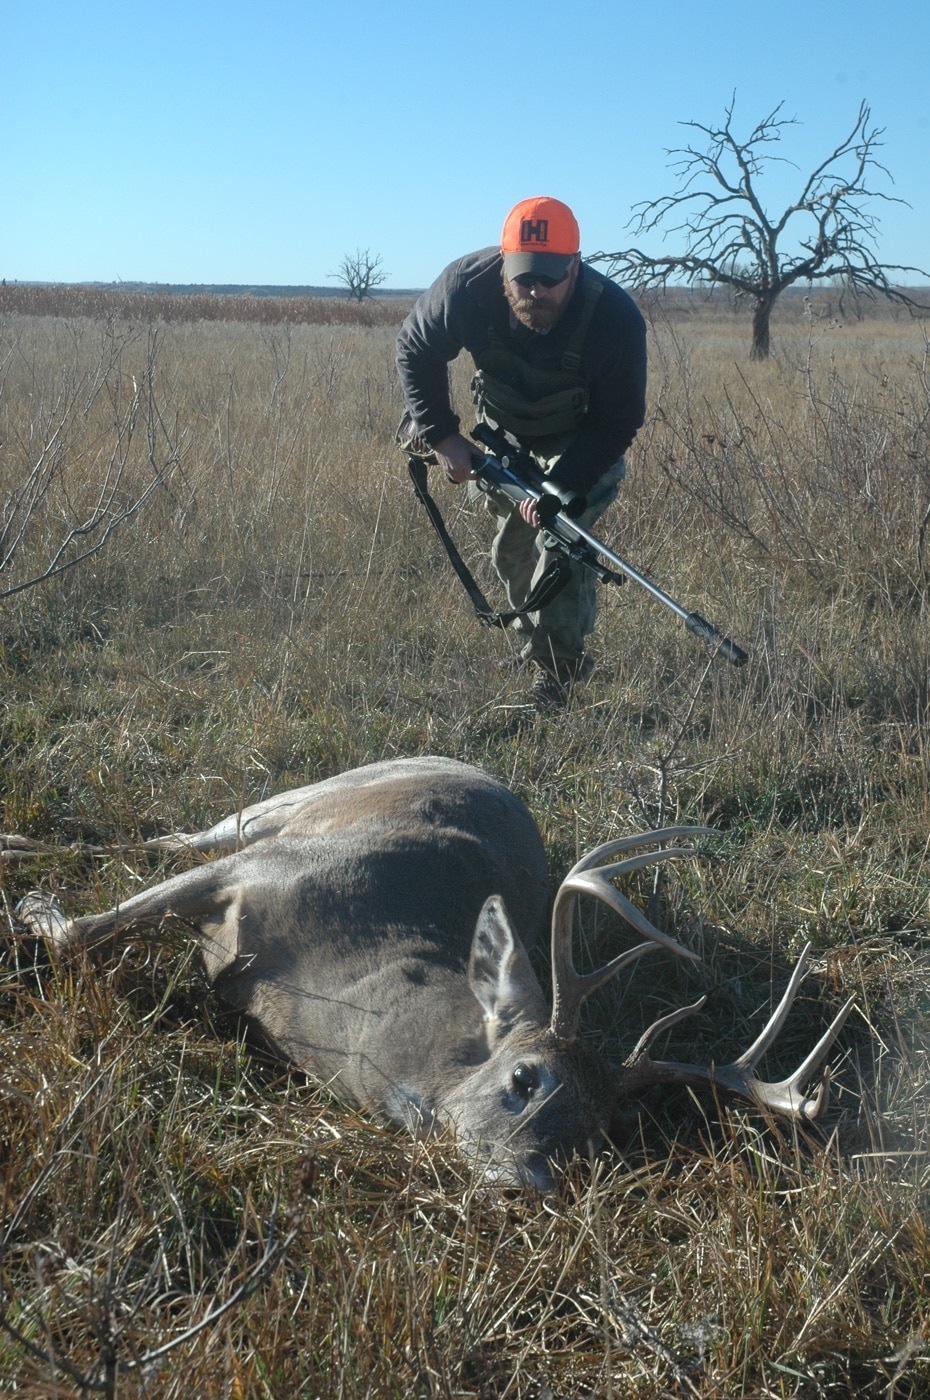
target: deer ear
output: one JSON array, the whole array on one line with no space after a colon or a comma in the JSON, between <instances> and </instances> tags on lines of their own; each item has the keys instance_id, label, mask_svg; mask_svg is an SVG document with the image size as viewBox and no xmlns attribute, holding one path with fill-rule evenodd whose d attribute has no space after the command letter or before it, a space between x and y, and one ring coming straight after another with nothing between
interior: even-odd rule
<instances>
[{"instance_id":1,"label":"deer ear","mask_svg":"<svg viewBox=\"0 0 930 1400\"><path fill-rule=\"evenodd\" d=\"M536 1016L548 1021L549 1014L544 995L521 940L509 919L502 901L498 896L492 896L485 903L479 915L473 939L468 970L469 983L474 994L484 1010L486 1020L510 1024L520 1017Z\"/></svg>"}]
</instances>

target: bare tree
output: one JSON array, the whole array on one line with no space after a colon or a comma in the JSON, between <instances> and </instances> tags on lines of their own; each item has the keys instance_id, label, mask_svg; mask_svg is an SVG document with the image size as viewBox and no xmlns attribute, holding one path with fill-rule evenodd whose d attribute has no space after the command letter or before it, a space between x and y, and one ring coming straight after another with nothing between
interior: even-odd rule
<instances>
[{"instance_id":1,"label":"bare tree","mask_svg":"<svg viewBox=\"0 0 930 1400\"><path fill-rule=\"evenodd\" d=\"M327 275L345 285L348 297L361 301L376 287L384 283L388 275L382 268L382 260L379 254L373 257L369 249L363 250L357 249L355 254L346 254L343 259L337 272Z\"/></svg>"},{"instance_id":2,"label":"bare tree","mask_svg":"<svg viewBox=\"0 0 930 1400\"><path fill-rule=\"evenodd\" d=\"M876 176L892 178L876 156L883 130L870 126L870 107L862 101L853 129L807 177L796 200L774 219L766 213L758 187L767 165L782 158L767 153L796 120L782 117L780 104L742 141L733 132L734 96L719 127L691 121L681 123L706 137L706 149L688 146L667 151L679 185L675 192L637 205L631 225L636 235L656 230L682 211L684 219L668 231L685 236L685 252L674 256L652 256L635 247L613 253L596 253L587 260L607 263L609 275L621 275L644 288L665 285L669 279L726 286L753 303L751 358L766 359L770 348L770 315L782 291L797 281L841 280L850 290L884 296L922 311L928 310L888 279L890 273L925 273L919 268L877 262L874 245L879 220L867 207L870 200L906 203L872 186ZM792 251L783 250L790 235Z\"/></svg>"}]
</instances>

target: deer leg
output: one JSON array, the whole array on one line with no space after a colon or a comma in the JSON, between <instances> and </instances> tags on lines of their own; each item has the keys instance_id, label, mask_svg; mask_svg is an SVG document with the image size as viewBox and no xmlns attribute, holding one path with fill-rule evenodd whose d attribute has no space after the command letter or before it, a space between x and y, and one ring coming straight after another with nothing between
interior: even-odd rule
<instances>
[{"instance_id":1,"label":"deer leg","mask_svg":"<svg viewBox=\"0 0 930 1400\"><path fill-rule=\"evenodd\" d=\"M209 923L212 933L237 922L233 912L241 897L243 889L237 880L229 878L232 872L222 868L227 862L217 861L194 868L133 896L105 912L68 919L52 897L41 891L29 892L17 907L16 913L30 932L46 941L54 955L59 956L74 948L92 948L129 927L151 927L170 915L199 924Z\"/></svg>"}]
</instances>

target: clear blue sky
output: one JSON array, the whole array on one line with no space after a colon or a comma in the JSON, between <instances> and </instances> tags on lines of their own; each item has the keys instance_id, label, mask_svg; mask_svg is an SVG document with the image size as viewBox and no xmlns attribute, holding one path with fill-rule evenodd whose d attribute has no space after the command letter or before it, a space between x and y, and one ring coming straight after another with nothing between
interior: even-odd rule
<instances>
[{"instance_id":1,"label":"clear blue sky","mask_svg":"<svg viewBox=\"0 0 930 1400\"><path fill-rule=\"evenodd\" d=\"M878 205L882 261L930 267L930 7L925 0L781 0L775 7L752 0L651 0L646 5L599 0L521 5L502 0L358 0L340 5L323 0L166 0L150 5L98 0L7 0L0 37L0 276L15 280L325 285L344 254L365 247L380 255L393 287L421 287L461 252L496 242L506 210L525 195L548 193L571 203L579 219L585 252L626 246L632 205L671 189L666 150L690 139L680 121L716 122L736 92L736 130L747 130L779 103L801 124L790 129L780 151L806 172L850 132L862 98L885 133L882 156L895 180L885 188L913 206ZM780 166L772 179L770 212L781 212L801 174Z\"/></svg>"}]
</instances>

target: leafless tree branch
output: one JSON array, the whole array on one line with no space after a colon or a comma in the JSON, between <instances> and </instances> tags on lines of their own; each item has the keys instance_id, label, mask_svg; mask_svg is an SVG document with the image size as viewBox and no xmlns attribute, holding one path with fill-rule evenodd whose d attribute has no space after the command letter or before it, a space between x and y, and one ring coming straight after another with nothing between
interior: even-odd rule
<instances>
[{"instance_id":1,"label":"leafless tree branch","mask_svg":"<svg viewBox=\"0 0 930 1400\"><path fill-rule=\"evenodd\" d=\"M785 160L768 151L795 121L781 116L782 103L761 120L746 139L739 139L733 129L735 99L731 100L718 127L691 121L682 124L701 133L707 143L668 151L678 187L674 192L637 205L631 225L636 236L656 231L680 214L683 218L665 231L682 237L686 248L678 255L654 256L635 246L614 253L596 252L588 261L606 263L608 274L630 280L642 288L664 286L670 279L726 286L753 304L752 358L768 357L770 313L782 292L796 282L835 279L866 295L881 295L925 314L927 308L894 283L894 274L930 276L918 267L879 262L875 246L879 222L868 206L871 201L906 203L874 185L875 176L892 177L877 156L884 130L871 125L870 107L863 101L852 129L803 180L798 196L775 220L767 215L758 186L769 163ZM782 242L789 226L796 239L794 252L786 252Z\"/></svg>"}]
</instances>

